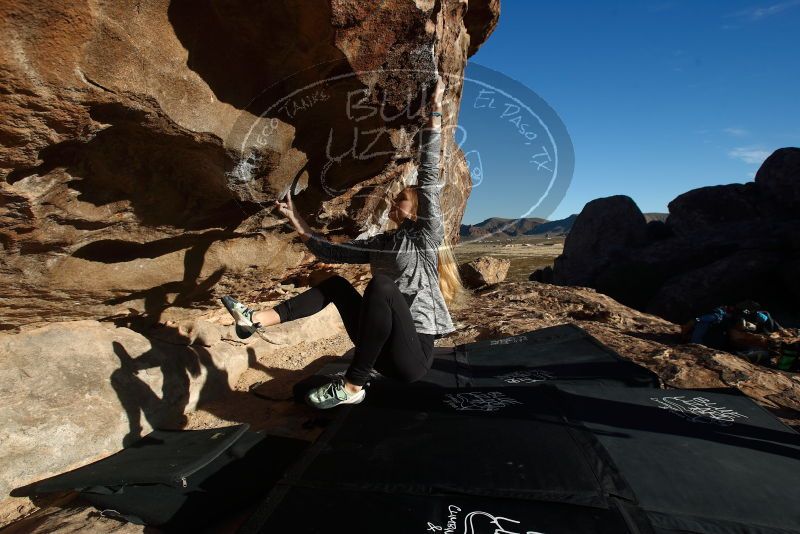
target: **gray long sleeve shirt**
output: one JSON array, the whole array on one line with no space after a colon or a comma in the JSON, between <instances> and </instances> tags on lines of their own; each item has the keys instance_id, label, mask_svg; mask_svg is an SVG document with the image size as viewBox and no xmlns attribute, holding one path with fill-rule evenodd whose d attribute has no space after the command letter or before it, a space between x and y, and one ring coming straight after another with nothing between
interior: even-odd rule
<instances>
[{"instance_id":1,"label":"gray long sleeve shirt","mask_svg":"<svg viewBox=\"0 0 800 534\"><path fill-rule=\"evenodd\" d=\"M444 228L440 203L439 164L441 144L441 127L423 129L421 135L421 154L418 172L418 197L417 220L405 219L397 230L378 234L364 239L357 239L342 243L334 243L315 233L305 244L321 260L332 263L369 263L372 275L380 273L388 275L396 284L408 303L417 332L440 337L455 330L438 282L438 261L437 250L444 239Z\"/></svg>"}]
</instances>

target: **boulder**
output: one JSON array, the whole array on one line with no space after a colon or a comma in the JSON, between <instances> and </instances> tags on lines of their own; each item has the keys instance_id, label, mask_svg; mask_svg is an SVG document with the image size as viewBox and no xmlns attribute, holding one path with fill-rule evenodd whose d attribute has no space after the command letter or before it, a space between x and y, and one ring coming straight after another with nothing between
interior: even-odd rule
<instances>
[{"instance_id":1,"label":"boulder","mask_svg":"<svg viewBox=\"0 0 800 534\"><path fill-rule=\"evenodd\" d=\"M272 201L291 190L301 213L318 232L351 238L385 229L389 197L414 171L415 135L423 124L419 97L431 83L433 69L453 75L444 98L445 128L457 117L467 56L490 34L500 12L497 0L467 2L315 0L227 1L222 6L185 1L35 2L12 0L0 6L0 47L9 53L0 54L0 115L0 300L0 331L64 320L147 318L156 325L170 308L180 308L185 319L235 286L241 295L313 261L285 220L270 209ZM468 166L452 135L443 137L445 186L441 195L447 231L454 243L471 185Z\"/></svg>"},{"instance_id":2,"label":"boulder","mask_svg":"<svg viewBox=\"0 0 800 534\"><path fill-rule=\"evenodd\" d=\"M663 220L650 220L647 224L647 230L646 235L647 241L652 242L671 237L675 234Z\"/></svg>"},{"instance_id":3,"label":"boulder","mask_svg":"<svg viewBox=\"0 0 800 534\"><path fill-rule=\"evenodd\" d=\"M756 199L754 183L738 184L721 185L698 188L682 194L668 204L669 214L666 223L674 233L683 235L708 233L719 226L732 223L758 218L760 214Z\"/></svg>"},{"instance_id":4,"label":"boulder","mask_svg":"<svg viewBox=\"0 0 800 534\"><path fill-rule=\"evenodd\" d=\"M249 366L246 348L218 342L211 346L179 344L148 338L131 330L89 320L58 323L13 335L0 335L0 495L6 497L11 489L89 462L116 451L155 427L181 427L185 414L204 402L234 387L239 377Z\"/></svg>"},{"instance_id":5,"label":"boulder","mask_svg":"<svg viewBox=\"0 0 800 534\"><path fill-rule=\"evenodd\" d=\"M459 267L459 272L463 282L467 287L476 288L499 283L505 279L510 265L510 260L497 258L489 256L482 256L472 261L466 262Z\"/></svg>"},{"instance_id":6,"label":"boulder","mask_svg":"<svg viewBox=\"0 0 800 534\"><path fill-rule=\"evenodd\" d=\"M783 288L784 286L795 302L800 302L800 276L797 274L800 273L800 254L797 254L795 258L784 263L780 268L780 276L779 280Z\"/></svg>"},{"instance_id":7,"label":"boulder","mask_svg":"<svg viewBox=\"0 0 800 534\"><path fill-rule=\"evenodd\" d=\"M468 55L471 56L477 52L479 48L488 38L494 30L498 22L500 14L500 0L471 0L468 2L468 10L464 18L464 23L470 38L469 45Z\"/></svg>"},{"instance_id":8,"label":"boulder","mask_svg":"<svg viewBox=\"0 0 800 534\"><path fill-rule=\"evenodd\" d=\"M553 283L553 270L552 266L548 266L537 270L530 274L528 280L533 281L544 283Z\"/></svg>"},{"instance_id":9,"label":"boulder","mask_svg":"<svg viewBox=\"0 0 800 534\"><path fill-rule=\"evenodd\" d=\"M557 284L593 287L627 305L681 323L718 305L753 299L768 309L781 315L795 316L800 289L797 280L800 253L800 149L786 148L777 151L762 164L754 182L698 188L680 195L669 204L670 213L665 223L650 221L643 235L635 211L620 199L618 208L608 207L608 198L589 203L579 217L565 243L564 254L555 261L553 279ZM626 211L635 222L631 233L619 234L619 228L625 224L620 215Z\"/></svg>"},{"instance_id":10,"label":"boulder","mask_svg":"<svg viewBox=\"0 0 800 534\"><path fill-rule=\"evenodd\" d=\"M775 272L781 253L764 250L741 250L733 254L722 257L697 269L675 273L661 284L645 305L646 311L679 323L710 310L720 305L731 304L745 300L753 300L755 296L761 297L767 294L777 278Z\"/></svg>"},{"instance_id":11,"label":"boulder","mask_svg":"<svg viewBox=\"0 0 800 534\"><path fill-rule=\"evenodd\" d=\"M587 203L575 221L565 241L563 254L554 261L554 282L563 285L591 286L600 270L611 261L616 252L632 247L638 247L645 243L647 231L647 223L645 217L630 197L620 195L594 200Z\"/></svg>"},{"instance_id":12,"label":"boulder","mask_svg":"<svg viewBox=\"0 0 800 534\"><path fill-rule=\"evenodd\" d=\"M778 149L765 160L756 174L755 181L762 199L763 211L796 218L800 212L800 148L791 147Z\"/></svg>"}]
</instances>

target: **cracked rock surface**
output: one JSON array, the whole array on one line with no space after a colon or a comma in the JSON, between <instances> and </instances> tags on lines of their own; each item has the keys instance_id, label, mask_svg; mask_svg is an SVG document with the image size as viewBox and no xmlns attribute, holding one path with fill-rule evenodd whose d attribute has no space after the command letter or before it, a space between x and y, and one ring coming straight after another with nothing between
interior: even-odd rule
<instances>
[{"instance_id":1,"label":"cracked rock surface","mask_svg":"<svg viewBox=\"0 0 800 534\"><path fill-rule=\"evenodd\" d=\"M449 81L444 100L445 126L456 124L465 63L494 29L500 10L495 0L469 2L458 1L386 0L372 4L353 0L286 0L201 4L188 0L120 0L112 2L4 2L0 9L0 234L0 329L16 331L56 320L116 318L124 325L147 317L148 324L198 313L224 293L278 285L290 270L312 261L283 217L266 208L288 191L295 193L297 206L315 230L348 239L387 228L388 199L413 177L423 101L436 70ZM449 235L455 240L471 185L465 158L450 135L444 137L443 206Z\"/></svg>"}]
</instances>

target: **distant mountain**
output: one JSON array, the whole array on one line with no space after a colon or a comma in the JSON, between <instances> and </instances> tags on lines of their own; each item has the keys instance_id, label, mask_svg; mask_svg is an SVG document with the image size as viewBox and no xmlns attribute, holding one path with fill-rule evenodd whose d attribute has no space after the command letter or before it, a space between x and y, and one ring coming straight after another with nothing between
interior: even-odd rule
<instances>
[{"instance_id":1,"label":"distant mountain","mask_svg":"<svg viewBox=\"0 0 800 534\"><path fill-rule=\"evenodd\" d=\"M512 219L493 217L473 225L460 225L460 236L466 238L476 238L489 234L493 234L499 237L540 236L562 236L568 234L578 215L574 214L564 219L551 221L539 218L526 218ZM649 222L655 220L665 222L668 213L644 213L645 219Z\"/></svg>"},{"instance_id":2,"label":"distant mountain","mask_svg":"<svg viewBox=\"0 0 800 534\"><path fill-rule=\"evenodd\" d=\"M545 235L556 236L568 234L571 229L574 222L578 215L574 214L564 219L546 222L538 226L535 230L534 235Z\"/></svg>"},{"instance_id":3,"label":"distant mountain","mask_svg":"<svg viewBox=\"0 0 800 534\"><path fill-rule=\"evenodd\" d=\"M489 234L493 234L499 237L516 237L526 235L544 235L548 233L552 235L560 235L568 232L576 215L573 215L566 219L558 221L550 221L540 218L525 218L513 219L494 217L473 225L461 225L460 232L461 237L474 238Z\"/></svg>"},{"instance_id":4,"label":"distant mountain","mask_svg":"<svg viewBox=\"0 0 800 534\"><path fill-rule=\"evenodd\" d=\"M494 217L483 221L474 225L461 225L460 235L464 237L477 237L491 233L501 233L506 236L516 236L523 235L534 230L539 225L547 221L540 218L527 218L513 219Z\"/></svg>"}]
</instances>

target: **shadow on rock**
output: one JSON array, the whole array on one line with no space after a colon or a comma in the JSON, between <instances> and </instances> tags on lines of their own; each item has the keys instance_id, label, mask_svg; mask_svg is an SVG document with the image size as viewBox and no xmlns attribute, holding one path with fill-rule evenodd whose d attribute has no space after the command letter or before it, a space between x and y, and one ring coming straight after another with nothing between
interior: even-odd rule
<instances>
[{"instance_id":1,"label":"shadow on rock","mask_svg":"<svg viewBox=\"0 0 800 534\"><path fill-rule=\"evenodd\" d=\"M198 377L201 371L198 359L194 358L189 348L175 347L176 350L165 353L154 348L134 359L119 342L113 342L113 351L120 360L120 368L112 373L110 380L126 413L129 423L129 433L123 438L122 447L128 447L141 438L143 429L142 417L154 428L182 428L186 422L184 412L189 402L190 394L190 376ZM153 390L139 375L152 368L158 368L163 380L160 398Z\"/></svg>"},{"instance_id":2,"label":"shadow on rock","mask_svg":"<svg viewBox=\"0 0 800 534\"><path fill-rule=\"evenodd\" d=\"M293 391L294 386L313 376L325 365L342 360L340 355L325 355L315 359L302 369L289 369L264 365L258 362L254 348L248 348L249 367L264 373L270 377L264 381L253 384L248 391L228 391L206 402L202 402L198 407L204 411L224 420L250 424L255 429L269 429L276 426L283 427L285 422L281 418L313 418L320 414L311 408L295 402ZM282 432L296 433L290 428L283 428ZM278 417L274 420L269 420L274 416ZM301 434L300 429L293 429Z\"/></svg>"}]
</instances>

